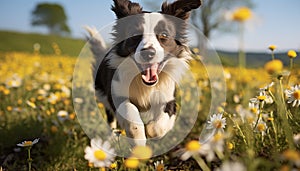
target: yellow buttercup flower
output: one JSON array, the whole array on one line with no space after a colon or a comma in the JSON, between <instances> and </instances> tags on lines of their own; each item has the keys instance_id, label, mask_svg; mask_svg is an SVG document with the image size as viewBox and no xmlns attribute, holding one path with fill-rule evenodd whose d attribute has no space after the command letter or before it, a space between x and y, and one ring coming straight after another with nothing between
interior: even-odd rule
<instances>
[{"instance_id":1,"label":"yellow buttercup flower","mask_svg":"<svg viewBox=\"0 0 300 171\"><path fill-rule=\"evenodd\" d=\"M275 45L270 45L268 48L269 50L273 51L278 47Z\"/></svg>"},{"instance_id":2,"label":"yellow buttercup flower","mask_svg":"<svg viewBox=\"0 0 300 171\"><path fill-rule=\"evenodd\" d=\"M246 7L239 7L241 8L237 8L233 13L232 18L234 21L243 22L251 18L252 17L252 13L250 9Z\"/></svg>"},{"instance_id":3,"label":"yellow buttercup flower","mask_svg":"<svg viewBox=\"0 0 300 171\"><path fill-rule=\"evenodd\" d=\"M137 168L139 164L139 160L136 158L131 157L131 158L126 159L124 162L125 167L133 169L136 169Z\"/></svg>"},{"instance_id":4,"label":"yellow buttercup flower","mask_svg":"<svg viewBox=\"0 0 300 171\"><path fill-rule=\"evenodd\" d=\"M289 58L293 58L297 57L297 55L296 51L292 50L289 50L287 54Z\"/></svg>"},{"instance_id":5,"label":"yellow buttercup flower","mask_svg":"<svg viewBox=\"0 0 300 171\"><path fill-rule=\"evenodd\" d=\"M281 72L283 68L283 64L282 61L278 60L273 60L268 62L267 62L264 67L266 71L270 74L275 74Z\"/></svg>"}]
</instances>

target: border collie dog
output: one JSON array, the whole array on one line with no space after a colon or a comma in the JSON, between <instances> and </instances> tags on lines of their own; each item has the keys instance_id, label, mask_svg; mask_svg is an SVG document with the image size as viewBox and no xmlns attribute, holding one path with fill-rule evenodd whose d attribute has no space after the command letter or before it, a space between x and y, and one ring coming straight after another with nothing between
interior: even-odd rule
<instances>
[{"instance_id":1,"label":"border collie dog","mask_svg":"<svg viewBox=\"0 0 300 171\"><path fill-rule=\"evenodd\" d=\"M111 8L116 15L117 19L112 32L113 40L113 44L111 48L106 50L102 40L93 38L89 42L96 61L94 65L94 81L97 99L105 105L108 117L108 122L113 123L115 117L120 127L125 130L127 135L132 141L131 145L146 145L146 138L162 138L174 125L176 114L176 110L175 91L176 85L188 68L188 61L191 57L190 52L187 46L187 23L191 10L198 8L201 4L201 0L178 0L171 3L164 2L161 7L161 11L157 12L151 12L143 11L142 7L137 3L132 2L128 0L113 0L114 4ZM88 30L92 36L96 35L90 30Z\"/></svg>"}]
</instances>

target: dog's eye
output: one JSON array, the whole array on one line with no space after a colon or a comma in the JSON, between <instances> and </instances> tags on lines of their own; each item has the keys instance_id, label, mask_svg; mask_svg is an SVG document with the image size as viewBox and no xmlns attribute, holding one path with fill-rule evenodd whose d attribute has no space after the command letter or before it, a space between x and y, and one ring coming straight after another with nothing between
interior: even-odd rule
<instances>
[{"instance_id":1,"label":"dog's eye","mask_svg":"<svg viewBox=\"0 0 300 171\"><path fill-rule=\"evenodd\" d=\"M169 37L169 35L165 32L161 33L158 35L158 37L161 41L162 40L167 40Z\"/></svg>"}]
</instances>

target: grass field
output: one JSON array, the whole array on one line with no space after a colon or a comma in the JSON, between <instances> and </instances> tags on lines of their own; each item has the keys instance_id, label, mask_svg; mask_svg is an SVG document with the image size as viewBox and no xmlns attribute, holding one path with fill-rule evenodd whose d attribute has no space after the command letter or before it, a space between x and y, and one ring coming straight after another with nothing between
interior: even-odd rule
<instances>
[{"instance_id":1,"label":"grass field","mask_svg":"<svg viewBox=\"0 0 300 171\"><path fill-rule=\"evenodd\" d=\"M265 68L249 69L230 67L224 67L224 75L226 82L226 87L219 82L212 82L207 71L213 70L215 66L203 66L200 62L195 60L191 62L191 68L196 84L182 80L190 88L180 92L180 97L182 104L188 104L193 108L197 108L198 114L197 119L190 132L184 140L166 153L151 158L154 149L147 147L133 148L130 157L112 157L106 166L99 169L101 170L132 170L136 169L145 170L225 170L229 168L233 170L291 170L300 168L300 155L299 151L300 135L300 113L299 109L300 91L299 83L300 71L297 67L291 68L286 63L282 68L280 62L272 59L270 55L269 61ZM85 97L72 99L72 91L73 71L77 59L58 52L49 44L41 44L41 47L46 47L50 49L46 54L17 52L0 52L0 169L6 170L98 170L96 163L103 162L109 159L107 152L99 150L94 152L97 161L90 163L85 159L86 147L90 146L91 140L86 134L78 120L78 114L74 110L74 105L83 105L88 108L89 104ZM212 102L212 91L216 92L226 90L226 101ZM196 99L192 99L192 88L199 88L201 95L199 105L191 103ZM93 110L82 114L90 121L98 120L99 116ZM201 132L206 130L208 132L205 136L206 142L197 143ZM125 132L121 130L113 135L117 137L124 136ZM102 103L97 104L99 111L104 111ZM57 41L58 47L62 52L68 48L62 47ZM215 109L212 115L208 116L211 107ZM35 138L40 138L36 144L32 142ZM82 93L88 90L82 88ZM184 111L185 115L190 111ZM34 38L31 44L35 43Z\"/></svg>"},{"instance_id":2,"label":"grass field","mask_svg":"<svg viewBox=\"0 0 300 171\"><path fill-rule=\"evenodd\" d=\"M0 36L2 41L0 43L0 51L3 52L7 52L11 51L18 52L23 52L30 53L34 52L34 44L39 44L40 47L39 52L42 54L53 54L58 53L64 55L72 56L76 56L80 53L80 49L84 46L85 42L84 40L57 36L53 35L44 35L32 33L31 34L27 33L23 33L10 31L0 31ZM58 46L60 48L59 52L53 50Z\"/></svg>"}]
</instances>

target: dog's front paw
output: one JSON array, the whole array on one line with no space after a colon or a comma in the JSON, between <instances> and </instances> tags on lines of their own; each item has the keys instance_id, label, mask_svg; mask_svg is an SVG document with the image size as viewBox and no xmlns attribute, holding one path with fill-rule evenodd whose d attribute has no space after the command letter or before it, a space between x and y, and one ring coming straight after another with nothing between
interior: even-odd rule
<instances>
[{"instance_id":1,"label":"dog's front paw","mask_svg":"<svg viewBox=\"0 0 300 171\"><path fill-rule=\"evenodd\" d=\"M175 119L175 115L169 116L169 114L167 113L162 113L158 119L154 121L150 121L146 126L146 132L148 137L153 138L162 138L174 125Z\"/></svg>"}]
</instances>

